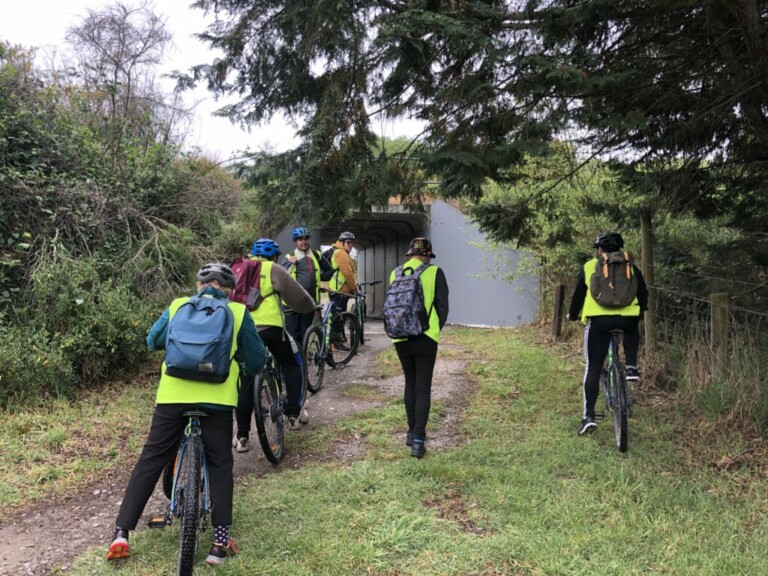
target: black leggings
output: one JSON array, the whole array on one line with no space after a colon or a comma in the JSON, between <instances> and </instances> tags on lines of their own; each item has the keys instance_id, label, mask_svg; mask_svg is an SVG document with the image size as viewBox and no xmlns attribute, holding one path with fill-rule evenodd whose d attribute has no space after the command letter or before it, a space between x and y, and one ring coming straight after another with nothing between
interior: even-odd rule
<instances>
[{"instance_id":1,"label":"black leggings","mask_svg":"<svg viewBox=\"0 0 768 576\"><path fill-rule=\"evenodd\" d=\"M134 530L166 464L171 462L176 452L187 421L182 415L184 411L201 408L191 404L159 404L155 406L148 437L128 484L116 521L116 526L128 530ZM205 409L210 415L201 419L201 431L209 477L212 510L211 519L214 526L232 524L233 470L233 461L231 441L232 419L232 409L220 411Z\"/></svg>"},{"instance_id":2,"label":"black leggings","mask_svg":"<svg viewBox=\"0 0 768 576\"><path fill-rule=\"evenodd\" d=\"M431 405L431 387L438 346L437 342L424 334L401 342L394 343L405 376L404 399L408 425L408 432L412 434L415 439L425 440L425 430L429 416Z\"/></svg>"},{"instance_id":3,"label":"black leggings","mask_svg":"<svg viewBox=\"0 0 768 576\"><path fill-rule=\"evenodd\" d=\"M616 329L624 330L623 345L626 365L636 366L640 341L639 322L639 317L631 316L609 315L611 316L596 316L588 319L584 335L585 373L583 383L583 417L594 417L595 407L599 392L599 382L602 369L608 350L611 336L610 331Z\"/></svg>"}]
</instances>

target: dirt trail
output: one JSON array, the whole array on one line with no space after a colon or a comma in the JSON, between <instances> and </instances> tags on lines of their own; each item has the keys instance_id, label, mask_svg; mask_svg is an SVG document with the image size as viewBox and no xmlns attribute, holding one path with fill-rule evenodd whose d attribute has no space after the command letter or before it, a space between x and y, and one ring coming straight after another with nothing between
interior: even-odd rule
<instances>
[{"instance_id":1,"label":"dirt trail","mask_svg":"<svg viewBox=\"0 0 768 576\"><path fill-rule=\"evenodd\" d=\"M86 549L95 545L107 546L116 514L133 462L107 475L99 482L84 487L65 498L49 501L19 512L17 522L0 525L0 576L47 576L65 573L75 558ZM309 397L306 406L311 416L310 423L298 433L312 433L313 428L332 424L340 417L378 407L381 402L345 397L342 392L349 383L365 383L382 393L394 397L402 395L402 375L382 380L374 377L370 370L377 352L391 345L380 322L371 321L366 324L366 342L347 368L339 371L327 370L323 386L318 394ZM439 357L433 382L433 400L441 400L447 406L443 417L428 429L430 450L445 448L459 444L458 425L469 389L464 362ZM286 468L298 468L308 460L299 453L288 453L278 467L272 466L262 455L255 431L251 433L251 451L244 454L235 454L235 482L243 482L253 477L277 473ZM339 440L330 452L334 459L353 460L365 452L364 437L353 441ZM168 501L157 489L145 510L145 516L162 510ZM403 437L393 437L393 443L403 441Z\"/></svg>"}]
</instances>

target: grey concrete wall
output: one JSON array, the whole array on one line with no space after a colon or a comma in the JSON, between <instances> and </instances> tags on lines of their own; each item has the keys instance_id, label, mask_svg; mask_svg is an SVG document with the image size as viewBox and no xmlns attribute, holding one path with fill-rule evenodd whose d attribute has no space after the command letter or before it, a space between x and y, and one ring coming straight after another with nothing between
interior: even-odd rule
<instances>
[{"instance_id":1,"label":"grey concrete wall","mask_svg":"<svg viewBox=\"0 0 768 576\"><path fill-rule=\"evenodd\" d=\"M472 223L458 210L443 202L434 202L431 208L429 234L436 257L433 262L442 268L448 282L450 293L449 301L450 311L448 322L454 324L488 326L514 326L532 321L538 316L539 290L538 275L534 274L511 281L503 278L505 274L509 275L514 272L521 258L519 252L505 249L487 250L487 241L476 225Z\"/></svg>"}]
</instances>

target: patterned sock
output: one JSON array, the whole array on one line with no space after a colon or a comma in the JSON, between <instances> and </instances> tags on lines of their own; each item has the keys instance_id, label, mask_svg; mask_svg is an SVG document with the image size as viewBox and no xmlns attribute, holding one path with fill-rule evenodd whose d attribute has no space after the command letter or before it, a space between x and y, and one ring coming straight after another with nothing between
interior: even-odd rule
<instances>
[{"instance_id":1,"label":"patterned sock","mask_svg":"<svg viewBox=\"0 0 768 576\"><path fill-rule=\"evenodd\" d=\"M214 527L214 543L226 546L229 540L228 535L228 525L218 525Z\"/></svg>"}]
</instances>

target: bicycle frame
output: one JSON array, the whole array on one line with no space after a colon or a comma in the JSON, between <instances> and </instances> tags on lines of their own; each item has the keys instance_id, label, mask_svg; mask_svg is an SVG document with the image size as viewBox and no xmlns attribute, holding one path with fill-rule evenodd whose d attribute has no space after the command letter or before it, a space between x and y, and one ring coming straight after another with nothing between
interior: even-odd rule
<instances>
[{"instance_id":1,"label":"bicycle frame","mask_svg":"<svg viewBox=\"0 0 768 576\"><path fill-rule=\"evenodd\" d=\"M320 322L322 333L322 345L319 355L333 368L335 364L332 355L330 354L331 344L332 324L335 311L335 303L330 299L322 314Z\"/></svg>"},{"instance_id":2,"label":"bicycle frame","mask_svg":"<svg viewBox=\"0 0 768 576\"><path fill-rule=\"evenodd\" d=\"M629 386L619 354L619 343L623 332L619 330L612 330L608 349L606 366L604 366L601 375L601 382L605 396L606 410L612 412L614 423L614 434L617 447L621 452L626 452L628 445L628 418L631 414L631 401Z\"/></svg>"}]
</instances>

